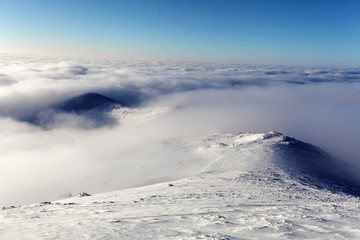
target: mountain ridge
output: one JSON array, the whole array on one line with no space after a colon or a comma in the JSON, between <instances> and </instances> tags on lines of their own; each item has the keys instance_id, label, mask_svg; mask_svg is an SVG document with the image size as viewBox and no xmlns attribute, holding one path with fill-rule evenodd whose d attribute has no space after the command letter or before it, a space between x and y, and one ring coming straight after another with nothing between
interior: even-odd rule
<instances>
[{"instance_id":1,"label":"mountain ridge","mask_svg":"<svg viewBox=\"0 0 360 240\"><path fill-rule=\"evenodd\" d=\"M275 132L266 133L237 133L215 134L201 140L195 139L179 145L203 159L203 166L197 170L198 173L178 180L168 181L141 187L96 194L85 197L78 197L14 208L5 208L0 215L0 222L4 223L0 229L0 238L22 239L27 237L40 238L77 239L81 238L96 239L214 239L220 240L239 239L286 239L290 238L303 239L313 238L322 239L336 238L343 239L356 239L360 237L360 229L357 223L360 215L360 200L358 196L342 191L334 191L329 186L321 188L303 181L295 174L305 174L296 164L284 165L282 161L297 153L290 148L297 148L301 145L307 156L327 156L321 149ZM284 155L279 155L278 152L285 152L284 148L290 150ZM321 178L310 178L314 181ZM286 171L288 167L293 171Z\"/></svg>"}]
</instances>

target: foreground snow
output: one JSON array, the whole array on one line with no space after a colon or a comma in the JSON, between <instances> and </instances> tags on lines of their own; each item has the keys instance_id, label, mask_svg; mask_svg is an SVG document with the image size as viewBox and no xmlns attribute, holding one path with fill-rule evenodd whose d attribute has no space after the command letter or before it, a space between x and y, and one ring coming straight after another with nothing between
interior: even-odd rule
<instances>
[{"instance_id":1,"label":"foreground snow","mask_svg":"<svg viewBox=\"0 0 360 240\"><path fill-rule=\"evenodd\" d=\"M358 197L334 190L325 179L312 177L310 171L304 182L303 169L297 170L295 165L283 164L284 160L297 159L296 151L286 151L292 141L278 133L271 133L225 134L218 134L199 141L195 140L184 143L184 148L192 151L203 164L200 173L188 178L143 187L62 200L18 207L7 207L2 210L0 216L0 239L7 239L287 239L291 238L306 239L360 239L360 201ZM305 150L308 156L319 152L310 147ZM173 144L180 144L174 140ZM316 186L326 186L321 188Z\"/></svg>"}]
</instances>

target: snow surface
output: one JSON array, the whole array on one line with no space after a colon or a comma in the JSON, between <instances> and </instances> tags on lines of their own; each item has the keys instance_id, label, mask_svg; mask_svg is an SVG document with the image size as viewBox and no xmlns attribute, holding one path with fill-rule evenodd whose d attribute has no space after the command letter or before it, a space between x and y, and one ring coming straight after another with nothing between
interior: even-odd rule
<instances>
[{"instance_id":1,"label":"snow surface","mask_svg":"<svg viewBox=\"0 0 360 240\"><path fill-rule=\"evenodd\" d=\"M195 162L196 170L191 177L142 187L72 198L17 207L4 207L0 215L0 239L294 239L360 239L360 200L358 196L349 194L331 186L331 182L324 178L311 176L312 171L305 173L295 164L281 164L287 160L304 158L304 150L307 156L317 157L319 153L318 149L305 144L305 148L297 157L298 151L290 151L295 145L291 145L295 140L274 132L267 133L237 133L215 134L201 140L191 139L185 142L174 141L169 143L180 145L192 153L201 164ZM308 174L308 181L302 181L304 175ZM318 181L322 187L317 184L312 181Z\"/></svg>"}]
</instances>

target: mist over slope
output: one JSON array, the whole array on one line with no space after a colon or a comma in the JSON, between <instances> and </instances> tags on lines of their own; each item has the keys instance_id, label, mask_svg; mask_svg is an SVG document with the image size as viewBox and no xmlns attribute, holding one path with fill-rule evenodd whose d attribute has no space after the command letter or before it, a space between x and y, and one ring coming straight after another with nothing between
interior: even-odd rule
<instances>
[{"instance_id":1,"label":"mist over slope","mask_svg":"<svg viewBox=\"0 0 360 240\"><path fill-rule=\"evenodd\" d=\"M355 170L359 167L360 117L360 69L317 68L261 65L166 62L135 62L38 58L1 56L0 71L0 137L7 140L0 143L1 161L0 202L4 205L14 205L61 198L69 193L76 193L81 191L100 192L149 184L184 177L198 169L191 164L197 160L183 151L184 146L168 145L170 139L202 138L216 132L267 132L273 130L312 143L345 160ZM50 107L88 93L95 93L119 103L122 107L105 111L61 111ZM35 116L37 121L28 121Z\"/></svg>"}]
</instances>

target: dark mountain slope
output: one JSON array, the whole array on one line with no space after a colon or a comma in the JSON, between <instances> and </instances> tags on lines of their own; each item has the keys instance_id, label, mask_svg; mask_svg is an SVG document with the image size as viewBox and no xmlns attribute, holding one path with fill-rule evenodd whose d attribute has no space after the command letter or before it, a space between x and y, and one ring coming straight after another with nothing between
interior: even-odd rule
<instances>
[{"instance_id":1,"label":"dark mountain slope","mask_svg":"<svg viewBox=\"0 0 360 240\"><path fill-rule=\"evenodd\" d=\"M121 107L121 104L113 99L97 93L86 93L81 95L70 98L54 105L53 104L54 109L65 112L70 112L79 113L83 112L96 110L99 111L107 111Z\"/></svg>"}]
</instances>

